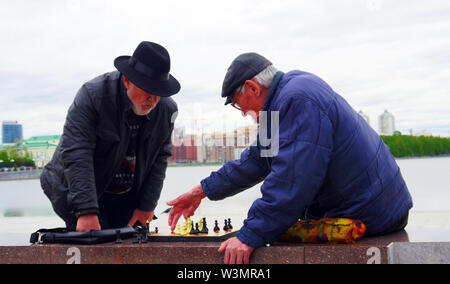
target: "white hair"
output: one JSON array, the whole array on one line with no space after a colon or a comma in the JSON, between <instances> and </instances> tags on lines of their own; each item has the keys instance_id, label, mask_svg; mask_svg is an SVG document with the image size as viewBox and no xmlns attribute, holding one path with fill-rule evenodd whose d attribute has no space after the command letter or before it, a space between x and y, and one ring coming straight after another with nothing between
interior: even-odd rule
<instances>
[{"instance_id":1,"label":"white hair","mask_svg":"<svg viewBox=\"0 0 450 284\"><path fill-rule=\"evenodd\" d=\"M261 84L264 88L269 88L272 83L275 76L278 71L273 65L269 65L269 66L259 73L253 78L251 79ZM236 92L241 92L242 94L245 93L245 84L237 88Z\"/></svg>"}]
</instances>

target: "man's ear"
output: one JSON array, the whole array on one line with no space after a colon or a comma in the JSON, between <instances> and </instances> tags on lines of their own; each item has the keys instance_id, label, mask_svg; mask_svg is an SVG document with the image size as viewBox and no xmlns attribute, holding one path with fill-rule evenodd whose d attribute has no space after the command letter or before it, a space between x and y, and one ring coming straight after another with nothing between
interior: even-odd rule
<instances>
[{"instance_id":1,"label":"man's ear","mask_svg":"<svg viewBox=\"0 0 450 284\"><path fill-rule=\"evenodd\" d=\"M127 77L123 75L123 82L126 89L128 89L130 85L130 81L126 78Z\"/></svg>"},{"instance_id":2,"label":"man's ear","mask_svg":"<svg viewBox=\"0 0 450 284\"><path fill-rule=\"evenodd\" d=\"M245 88L249 90L251 94L255 95L256 96L260 96L261 94L261 86L256 82L252 80L247 80L245 83Z\"/></svg>"}]
</instances>

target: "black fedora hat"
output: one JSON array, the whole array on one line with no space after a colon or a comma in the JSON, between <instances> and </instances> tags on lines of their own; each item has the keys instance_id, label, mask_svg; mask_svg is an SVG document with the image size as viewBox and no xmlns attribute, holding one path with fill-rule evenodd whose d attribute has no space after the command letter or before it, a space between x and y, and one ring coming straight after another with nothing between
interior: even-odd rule
<instances>
[{"instance_id":1,"label":"black fedora hat","mask_svg":"<svg viewBox=\"0 0 450 284\"><path fill-rule=\"evenodd\" d=\"M144 41L139 44L132 56L120 56L115 59L114 62L115 67L135 85L148 93L162 97L169 97L179 92L180 88L180 84L173 76L169 74L170 68L170 56L166 49L160 45L152 42Z\"/></svg>"}]
</instances>

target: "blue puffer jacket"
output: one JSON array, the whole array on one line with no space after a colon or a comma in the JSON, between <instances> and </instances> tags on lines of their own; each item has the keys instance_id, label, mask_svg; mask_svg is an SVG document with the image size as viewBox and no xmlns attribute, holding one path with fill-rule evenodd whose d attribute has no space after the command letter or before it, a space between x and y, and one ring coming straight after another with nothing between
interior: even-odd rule
<instances>
[{"instance_id":1,"label":"blue puffer jacket","mask_svg":"<svg viewBox=\"0 0 450 284\"><path fill-rule=\"evenodd\" d=\"M234 195L264 180L261 189L262 197L254 202L238 235L241 241L255 248L274 241L299 219L318 219L326 217L343 217L362 220L367 226L366 235L378 235L392 226L407 214L412 205L412 200L398 167L389 149L378 135L359 114L355 112L345 100L331 89L324 81L312 74L299 71L292 71L286 74L278 72L271 87L263 110L269 112L279 111L279 147L274 157L262 157L261 153L264 148L258 143L242 153L241 159L227 163L218 171L201 181L203 188L209 199L218 200Z\"/></svg>"}]
</instances>

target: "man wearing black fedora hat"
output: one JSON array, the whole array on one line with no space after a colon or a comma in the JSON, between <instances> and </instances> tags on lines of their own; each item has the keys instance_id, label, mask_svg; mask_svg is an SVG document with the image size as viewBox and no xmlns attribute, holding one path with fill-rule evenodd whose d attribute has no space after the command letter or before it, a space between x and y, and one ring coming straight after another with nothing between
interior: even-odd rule
<instances>
[{"instance_id":1,"label":"man wearing black fedora hat","mask_svg":"<svg viewBox=\"0 0 450 284\"><path fill-rule=\"evenodd\" d=\"M93 79L82 86L68 112L62 137L52 159L43 170L41 177L42 188L52 204L54 210L66 223L67 227L81 231L123 227L127 225L133 226L138 220L142 225L152 220L163 184L168 159L171 155L171 136L177 111L177 104L169 97L179 92L180 84L170 73L170 56L166 49L158 44L150 42L141 42L132 56L121 56L115 59L114 64L118 71L107 73Z\"/></svg>"}]
</instances>

